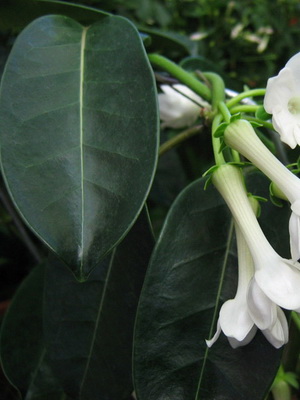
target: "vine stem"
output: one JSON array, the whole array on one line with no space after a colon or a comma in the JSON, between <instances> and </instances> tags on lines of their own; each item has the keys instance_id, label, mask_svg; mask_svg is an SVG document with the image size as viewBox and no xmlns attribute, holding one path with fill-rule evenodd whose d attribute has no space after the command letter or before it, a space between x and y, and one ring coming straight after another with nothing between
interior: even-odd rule
<instances>
[{"instance_id":1,"label":"vine stem","mask_svg":"<svg viewBox=\"0 0 300 400\"><path fill-rule=\"evenodd\" d=\"M231 114L228 109L227 107L223 101L219 102L218 106L219 110L221 113L225 121L225 122L230 123Z\"/></svg>"},{"instance_id":2,"label":"vine stem","mask_svg":"<svg viewBox=\"0 0 300 400\"><path fill-rule=\"evenodd\" d=\"M250 112L254 113L261 107L258 105L239 105L230 109L230 111L233 115L234 114L241 112Z\"/></svg>"},{"instance_id":3,"label":"vine stem","mask_svg":"<svg viewBox=\"0 0 300 400\"><path fill-rule=\"evenodd\" d=\"M229 100L228 100L226 104L229 109L236 104L237 104L242 100L249 97L262 96L264 96L266 91L267 90L262 88L260 89L255 89L247 91L241 93Z\"/></svg>"},{"instance_id":4,"label":"vine stem","mask_svg":"<svg viewBox=\"0 0 300 400\"><path fill-rule=\"evenodd\" d=\"M180 133L174 137L168 140L161 145L159 149L159 156L163 155L165 153L173 148L182 142L193 136L197 134L203 129L203 125L197 125L185 130Z\"/></svg>"},{"instance_id":5,"label":"vine stem","mask_svg":"<svg viewBox=\"0 0 300 400\"><path fill-rule=\"evenodd\" d=\"M244 115L246 116L243 116L243 119L245 119L249 121L250 122L256 122L268 129L273 130L274 130L273 124L267 121L262 120L254 117L248 116Z\"/></svg>"},{"instance_id":6,"label":"vine stem","mask_svg":"<svg viewBox=\"0 0 300 400\"><path fill-rule=\"evenodd\" d=\"M224 164L225 162L224 156L223 155L220 151L221 146L220 139L215 137L214 134L214 133L223 119L222 114L219 113L214 117L212 125L212 144L215 162L218 165Z\"/></svg>"},{"instance_id":7,"label":"vine stem","mask_svg":"<svg viewBox=\"0 0 300 400\"><path fill-rule=\"evenodd\" d=\"M173 62L164 57L157 54L149 54L148 56L150 63L155 65L159 67L163 70L168 72L172 76L176 78L191 89L197 94L201 97L206 100L211 100L211 93L210 89L191 74Z\"/></svg>"}]
</instances>

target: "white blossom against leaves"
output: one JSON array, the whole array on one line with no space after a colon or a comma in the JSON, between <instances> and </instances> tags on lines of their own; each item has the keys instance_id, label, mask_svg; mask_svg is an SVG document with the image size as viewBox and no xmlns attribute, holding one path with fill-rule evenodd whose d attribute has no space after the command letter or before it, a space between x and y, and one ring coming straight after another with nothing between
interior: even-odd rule
<instances>
[{"instance_id":1,"label":"white blossom against leaves","mask_svg":"<svg viewBox=\"0 0 300 400\"><path fill-rule=\"evenodd\" d=\"M158 97L160 116L164 127L177 128L183 128L191 126L197 119L200 115L200 111L201 107L209 107L208 103L186 86L181 84L176 84L172 86L166 85L161 85L161 89L163 93L159 93Z\"/></svg>"},{"instance_id":2,"label":"white blossom against leaves","mask_svg":"<svg viewBox=\"0 0 300 400\"><path fill-rule=\"evenodd\" d=\"M236 294L234 298L226 301L221 307L216 332L212 339L205 341L210 348L216 341L222 331L226 335L231 346L235 348L246 345L254 338L258 327L267 339L274 347L279 348L288 341L288 327L286 319L281 309L265 295L253 279L255 270L252 257L247 244L237 223L236 222L235 229L237 242L238 260L238 285ZM249 292L249 288L253 289Z\"/></svg>"},{"instance_id":3,"label":"white blossom against leaves","mask_svg":"<svg viewBox=\"0 0 300 400\"><path fill-rule=\"evenodd\" d=\"M266 337L275 347L279 347L288 341L288 331L285 317L282 311L279 307L300 312L300 264L283 258L275 251L266 238L262 231L249 202L245 189L242 175L240 171L237 167L226 164L220 166L213 174L212 181L224 199L230 209L236 224L240 229L250 251L254 266L254 273L248 286L247 293L247 310L253 322L263 333Z\"/></svg>"},{"instance_id":4,"label":"white blossom against leaves","mask_svg":"<svg viewBox=\"0 0 300 400\"><path fill-rule=\"evenodd\" d=\"M291 215L289 225L291 256L293 261L300 259L300 179L280 162L266 147L257 136L253 128L249 122L244 120L237 120L227 127L224 134L224 139L227 145L228 145L243 155L273 181L291 204Z\"/></svg>"},{"instance_id":5,"label":"white blossom against leaves","mask_svg":"<svg viewBox=\"0 0 300 400\"><path fill-rule=\"evenodd\" d=\"M266 111L272 115L272 122L275 129L280 135L282 141L289 145L291 148L295 148L297 144L300 145L300 53L298 53L289 60L284 68L280 71L278 75L269 79L267 83L266 92L264 100L264 107Z\"/></svg>"}]
</instances>

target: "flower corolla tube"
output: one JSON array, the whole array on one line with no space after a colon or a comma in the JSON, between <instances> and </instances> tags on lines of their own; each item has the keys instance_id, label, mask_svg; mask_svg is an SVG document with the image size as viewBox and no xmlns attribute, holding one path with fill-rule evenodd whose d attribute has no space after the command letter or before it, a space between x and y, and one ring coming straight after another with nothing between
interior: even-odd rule
<instances>
[{"instance_id":1,"label":"flower corolla tube","mask_svg":"<svg viewBox=\"0 0 300 400\"><path fill-rule=\"evenodd\" d=\"M208 103L186 86L181 84L174 84L173 86L165 85L161 85L161 89L163 93L159 93L158 97L160 116L164 127L179 128L183 128L191 126L197 119L200 115L200 107L209 107Z\"/></svg>"},{"instance_id":2,"label":"flower corolla tube","mask_svg":"<svg viewBox=\"0 0 300 400\"><path fill-rule=\"evenodd\" d=\"M280 307L290 310L300 311L300 264L283 258L273 249L262 231L251 206L245 189L242 175L238 167L226 164L221 166L214 172L212 181L224 199L230 209L236 224L249 249L254 267L253 273L248 273L247 278L237 291L235 301L239 310L235 315L243 315L240 330L235 330L235 335L231 335L231 342L234 346L246 344L251 340L255 327L259 328L272 345L277 348L286 343L288 339L288 329L285 316ZM217 332L212 340L207 342L209 346L213 343L221 329L226 334L226 327L224 323L224 315L227 315L226 322L229 327L230 319L234 314L232 310L229 314L224 306L225 312L221 309ZM247 334L238 336L239 331ZM248 260L246 267L250 269ZM252 321L253 325L249 330ZM239 289L243 294L239 294Z\"/></svg>"},{"instance_id":3,"label":"flower corolla tube","mask_svg":"<svg viewBox=\"0 0 300 400\"><path fill-rule=\"evenodd\" d=\"M236 294L234 298L226 301L221 307L216 332L212 339L205 341L210 348L216 341L222 331L226 335L231 346L235 348L246 345L254 338L258 327L267 339L274 347L279 348L288 341L288 327L285 315L282 310L263 293L258 286L254 287L253 280L254 270L253 261L248 247L237 224L235 227L237 243L238 259L238 285ZM249 296L248 289L250 284L254 288ZM251 296L255 294L254 300Z\"/></svg>"},{"instance_id":4,"label":"flower corolla tube","mask_svg":"<svg viewBox=\"0 0 300 400\"><path fill-rule=\"evenodd\" d=\"M287 144L292 148L295 148L297 144L300 145L300 53L296 53L287 63L277 76L270 78L267 83L266 92L264 100L264 107L266 111L272 115L272 122L275 129L280 135L281 140Z\"/></svg>"},{"instance_id":5,"label":"flower corolla tube","mask_svg":"<svg viewBox=\"0 0 300 400\"><path fill-rule=\"evenodd\" d=\"M300 259L300 179L280 162L266 147L257 136L253 128L249 122L245 120L237 120L229 125L226 129L224 135L224 139L226 144L236 150L244 156L250 161L275 183L280 190L291 204L291 215L289 223L290 244L292 260L296 261Z\"/></svg>"}]
</instances>

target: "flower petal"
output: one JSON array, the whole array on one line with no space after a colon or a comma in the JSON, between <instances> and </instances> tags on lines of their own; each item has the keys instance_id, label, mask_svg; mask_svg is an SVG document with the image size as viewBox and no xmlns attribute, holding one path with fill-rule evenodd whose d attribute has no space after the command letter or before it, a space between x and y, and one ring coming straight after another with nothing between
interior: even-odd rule
<instances>
[{"instance_id":1,"label":"flower petal","mask_svg":"<svg viewBox=\"0 0 300 400\"><path fill-rule=\"evenodd\" d=\"M245 299L236 298L226 301L221 308L220 313L219 319L221 328L225 335L229 338L233 338L240 342L244 340L251 330L254 324L249 314L247 306Z\"/></svg>"},{"instance_id":2,"label":"flower petal","mask_svg":"<svg viewBox=\"0 0 300 400\"><path fill-rule=\"evenodd\" d=\"M258 285L254 279L252 279L249 285L247 297L247 302L250 316L259 329L263 330L267 329L271 327L276 323L277 315L277 307L275 303L268 298Z\"/></svg>"},{"instance_id":3,"label":"flower petal","mask_svg":"<svg viewBox=\"0 0 300 400\"><path fill-rule=\"evenodd\" d=\"M160 119L164 122L164 126L175 128L183 128L191 125L195 122L199 115L200 106L209 104L205 102L197 95L185 85L177 84L172 87L168 85L161 85L162 93L158 94L158 98L160 114Z\"/></svg>"},{"instance_id":4,"label":"flower petal","mask_svg":"<svg viewBox=\"0 0 300 400\"><path fill-rule=\"evenodd\" d=\"M282 69L277 76L273 77L268 80L264 102L264 106L267 112L272 114L272 121L275 129L280 135L281 140L294 149L298 143L300 146L300 118L299 111L293 112L290 108L291 104L290 101L297 98L299 103L300 93L300 80L299 76L300 64L300 53L299 53L290 59L285 68Z\"/></svg>"},{"instance_id":5,"label":"flower petal","mask_svg":"<svg viewBox=\"0 0 300 400\"><path fill-rule=\"evenodd\" d=\"M290 114L287 108L281 108L279 112L274 112L272 117L272 121L274 128L280 135L281 141L289 145L293 149L297 146L297 142L295 133L295 129L297 128L298 121L294 116Z\"/></svg>"},{"instance_id":6,"label":"flower petal","mask_svg":"<svg viewBox=\"0 0 300 400\"><path fill-rule=\"evenodd\" d=\"M289 310L296 310L300 308L300 275L299 264L282 258L278 256L274 260L274 256L263 268L260 268L256 271L254 276L257 283L263 291L273 302L282 307Z\"/></svg>"},{"instance_id":7,"label":"flower petal","mask_svg":"<svg viewBox=\"0 0 300 400\"><path fill-rule=\"evenodd\" d=\"M289 100L294 92L293 75L291 69L287 68L283 68L277 76L268 79L264 101L264 108L268 113L272 114L279 111L278 107L282 108L286 108Z\"/></svg>"},{"instance_id":8,"label":"flower petal","mask_svg":"<svg viewBox=\"0 0 300 400\"><path fill-rule=\"evenodd\" d=\"M287 321L285 315L282 310L278 306L277 308L277 318L276 322L272 328L270 329L263 330L262 332L267 339L275 348L279 348L281 347L288 342L288 337L289 335L288 330L288 326Z\"/></svg>"},{"instance_id":9,"label":"flower petal","mask_svg":"<svg viewBox=\"0 0 300 400\"><path fill-rule=\"evenodd\" d=\"M234 349L239 347L244 346L250 343L254 337L257 331L257 329L256 325L253 325L251 329L247 335L243 340L239 341L234 338L228 337L228 340L232 348L234 348Z\"/></svg>"},{"instance_id":10,"label":"flower petal","mask_svg":"<svg viewBox=\"0 0 300 400\"><path fill-rule=\"evenodd\" d=\"M300 200L295 201L291 206L292 213L289 222L290 244L292 260L295 261L299 260L300 256Z\"/></svg>"},{"instance_id":11,"label":"flower petal","mask_svg":"<svg viewBox=\"0 0 300 400\"><path fill-rule=\"evenodd\" d=\"M299 52L290 58L285 67L290 69L293 73L294 79L295 79L295 83L298 88L300 87L300 79L299 75L300 67L300 52Z\"/></svg>"},{"instance_id":12,"label":"flower petal","mask_svg":"<svg viewBox=\"0 0 300 400\"><path fill-rule=\"evenodd\" d=\"M216 342L219 337L221 333L221 329L220 322L218 319L217 325L217 329L214 335L210 340L206 340L206 343L209 348L213 346L212 345Z\"/></svg>"}]
</instances>

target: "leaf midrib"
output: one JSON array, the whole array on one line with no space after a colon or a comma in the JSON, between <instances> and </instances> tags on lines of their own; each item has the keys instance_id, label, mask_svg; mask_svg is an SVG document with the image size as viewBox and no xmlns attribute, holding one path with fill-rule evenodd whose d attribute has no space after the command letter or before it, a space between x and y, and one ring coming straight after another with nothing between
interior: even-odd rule
<instances>
[{"instance_id":1,"label":"leaf midrib","mask_svg":"<svg viewBox=\"0 0 300 400\"><path fill-rule=\"evenodd\" d=\"M84 74L84 55L86 44L86 38L88 27L83 28L81 40L80 59L80 76L79 99L79 110L80 116L79 114L80 124L80 159L81 181L81 243L78 250L78 258L80 262L80 276L83 276L83 261L84 229L84 169L83 146L83 96Z\"/></svg>"},{"instance_id":2,"label":"leaf midrib","mask_svg":"<svg viewBox=\"0 0 300 400\"><path fill-rule=\"evenodd\" d=\"M215 308L212 320L211 328L209 334L209 338L212 337L213 329L214 328L217 317L218 304L220 299L221 292L224 280L224 277L226 269L228 257L230 253L231 243L233 235L233 231L234 225L233 220L231 220L228 233L228 239L226 245L226 250L222 267L221 272L220 281L216 298ZM209 348L207 347L204 355L202 367L200 374L199 381L195 397L195 400L196 400L200 399L199 395L200 393L201 385L205 367L207 359L208 359Z\"/></svg>"},{"instance_id":3,"label":"leaf midrib","mask_svg":"<svg viewBox=\"0 0 300 400\"><path fill-rule=\"evenodd\" d=\"M91 358L92 358L92 354L96 341L97 337L97 333L100 322L101 317L107 291L109 283L110 276L112 271L116 252L116 248L115 248L112 253L108 268L102 293L96 318L95 323L95 325L92 338L91 339L89 351L85 368L82 377L81 384L80 382L79 398L82 398L82 395L84 388L85 383L90 366Z\"/></svg>"}]
</instances>

